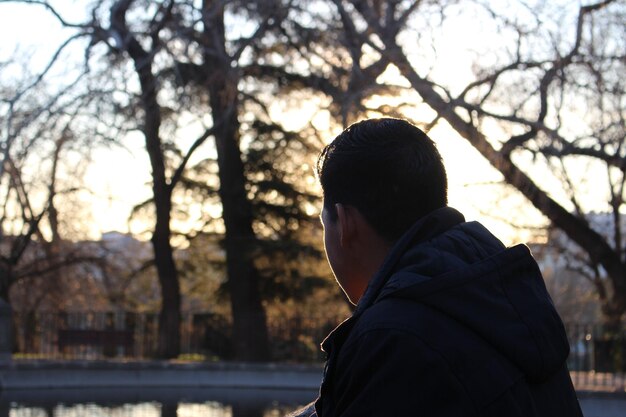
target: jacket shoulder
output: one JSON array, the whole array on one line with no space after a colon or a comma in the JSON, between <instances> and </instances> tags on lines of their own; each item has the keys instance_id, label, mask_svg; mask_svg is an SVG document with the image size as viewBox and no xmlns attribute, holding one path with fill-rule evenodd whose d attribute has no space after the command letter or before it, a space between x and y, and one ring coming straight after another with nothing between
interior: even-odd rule
<instances>
[{"instance_id":1,"label":"jacket shoulder","mask_svg":"<svg viewBox=\"0 0 626 417\"><path fill-rule=\"evenodd\" d=\"M341 353L342 359L353 355L361 349L372 350L380 349L388 352L388 359L382 365L398 369L431 369L428 383L445 390L450 383L458 384L462 393L476 411L484 409L511 388L524 379L523 373L509 362L492 346L487 343L479 336L455 320L428 306L407 300L390 298L378 302L365 312L353 329ZM366 359L362 365L367 366L371 359ZM431 371L437 369L436 374Z\"/></svg>"},{"instance_id":2,"label":"jacket shoulder","mask_svg":"<svg viewBox=\"0 0 626 417\"><path fill-rule=\"evenodd\" d=\"M429 346L428 341L417 334L401 326L380 323L362 328L353 328L357 333L352 334L341 349L336 367L329 376L330 398L328 392L323 402L332 404L330 415L352 416L409 415L428 415L468 417L478 415L476 408L464 385L452 370L452 366L441 353Z\"/></svg>"}]
</instances>

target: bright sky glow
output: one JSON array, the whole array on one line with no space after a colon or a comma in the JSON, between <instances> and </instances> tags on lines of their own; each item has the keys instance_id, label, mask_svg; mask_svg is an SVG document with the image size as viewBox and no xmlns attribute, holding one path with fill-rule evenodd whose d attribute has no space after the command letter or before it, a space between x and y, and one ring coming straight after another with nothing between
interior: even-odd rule
<instances>
[{"instance_id":1,"label":"bright sky glow","mask_svg":"<svg viewBox=\"0 0 626 417\"><path fill-rule=\"evenodd\" d=\"M436 142L447 166L450 185L450 204L464 212L468 219L480 219L508 244L532 238L533 231L520 231L507 225L504 220L511 220L520 225L538 225L544 220L517 192L503 193L503 187L492 184L501 181L501 176L463 139L445 124L440 124L429 133ZM117 148L95 151L94 160L85 178L89 188L95 192L91 202L93 225L89 228L92 238L110 230L141 232L142 225L129 229L128 218L132 207L150 197L150 168L141 135L134 135L124 142L127 150ZM35 65L43 65L52 51L49 46L58 44L69 35L44 8L0 2L0 37L5 40L0 45L0 62L14 54L37 57ZM477 27L471 18L459 15L448 21L441 29L441 36L437 41L437 60L434 66L422 70L436 72L438 79L450 80L452 85L463 85L472 77L471 60L474 56L470 46L493 41L492 33L485 27ZM331 126L327 111L314 111L316 105L288 110L282 109L286 127L295 129L310 120L321 130L327 130ZM606 200L601 188L592 186L596 182L603 181L595 169L590 172L582 171L580 180L586 179L589 185L588 210L602 210ZM187 129L182 132L179 141L183 150L202 132L202 125L190 120ZM78 21L84 13L84 2L71 2L71 6L63 7L69 21ZM211 139L195 155L196 160L214 155ZM433 115L416 107L413 118L427 122ZM555 184L539 182L550 189L559 189ZM329 132L329 140L338 132ZM494 137L501 133L493 130ZM69 2L58 2L64 6Z\"/></svg>"}]
</instances>

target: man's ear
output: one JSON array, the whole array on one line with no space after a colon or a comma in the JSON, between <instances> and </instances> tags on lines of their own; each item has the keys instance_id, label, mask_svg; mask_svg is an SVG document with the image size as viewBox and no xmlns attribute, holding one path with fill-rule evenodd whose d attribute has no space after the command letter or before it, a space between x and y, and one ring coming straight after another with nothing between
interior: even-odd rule
<instances>
[{"instance_id":1,"label":"man's ear","mask_svg":"<svg viewBox=\"0 0 626 417\"><path fill-rule=\"evenodd\" d=\"M340 236L340 243L342 247L348 247L352 244L357 232L353 209L352 207L346 206L340 203L336 203L335 208L337 213L338 219L337 219Z\"/></svg>"}]
</instances>

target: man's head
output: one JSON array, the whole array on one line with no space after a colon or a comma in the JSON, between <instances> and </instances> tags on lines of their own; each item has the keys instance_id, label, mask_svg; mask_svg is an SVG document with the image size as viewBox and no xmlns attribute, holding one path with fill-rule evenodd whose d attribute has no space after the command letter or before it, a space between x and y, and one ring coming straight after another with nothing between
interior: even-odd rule
<instances>
[{"instance_id":1,"label":"man's head","mask_svg":"<svg viewBox=\"0 0 626 417\"><path fill-rule=\"evenodd\" d=\"M430 212L447 204L447 178L441 157L432 140L422 131L408 122L400 119L383 118L366 120L351 125L323 149L317 163L317 172L324 192L324 206L329 212L331 219L336 220L335 203L350 205L358 209L380 236L392 242L398 239L413 223Z\"/></svg>"},{"instance_id":2,"label":"man's head","mask_svg":"<svg viewBox=\"0 0 626 417\"><path fill-rule=\"evenodd\" d=\"M413 223L434 210L447 205L447 178L441 157L432 140L418 128L404 120L386 118L361 121L350 126L324 148L318 160L317 171L323 190L324 198L324 209L322 215L325 228L325 241L328 258L339 283L352 301L358 300L375 270L371 270L375 265L363 265L369 260L381 262L385 254L363 253L371 248L380 250L388 249ZM352 225L356 234L350 234ZM350 249L347 243L354 243ZM359 238L351 241L352 236Z\"/></svg>"}]
</instances>

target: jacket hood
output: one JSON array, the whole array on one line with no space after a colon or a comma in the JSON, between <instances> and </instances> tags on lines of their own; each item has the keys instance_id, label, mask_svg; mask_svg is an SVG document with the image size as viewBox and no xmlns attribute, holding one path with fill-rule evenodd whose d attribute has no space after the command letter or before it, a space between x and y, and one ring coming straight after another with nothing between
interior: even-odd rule
<instances>
[{"instance_id":1,"label":"jacket hood","mask_svg":"<svg viewBox=\"0 0 626 417\"><path fill-rule=\"evenodd\" d=\"M530 381L539 382L545 380L561 368L569 353L569 346L564 328L547 291L539 268L525 244L507 248L483 226L475 222L465 223L462 215L454 209L445 207L420 220L396 243L378 273L371 281L354 314L355 319L371 305L387 298L399 298L412 300L450 317L474 332L495 348L524 373Z\"/></svg>"}]
</instances>

